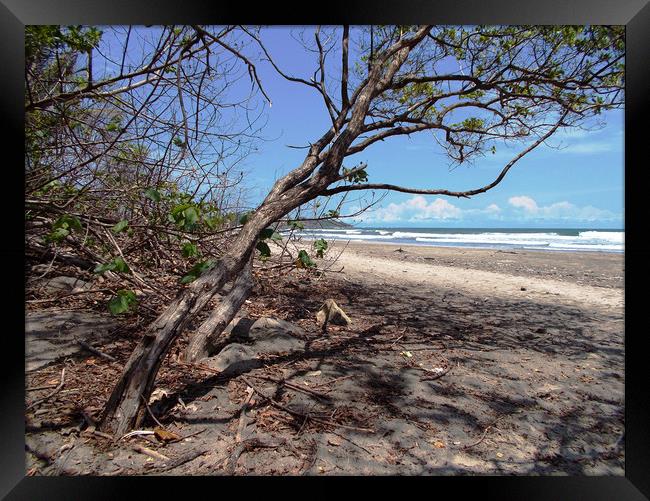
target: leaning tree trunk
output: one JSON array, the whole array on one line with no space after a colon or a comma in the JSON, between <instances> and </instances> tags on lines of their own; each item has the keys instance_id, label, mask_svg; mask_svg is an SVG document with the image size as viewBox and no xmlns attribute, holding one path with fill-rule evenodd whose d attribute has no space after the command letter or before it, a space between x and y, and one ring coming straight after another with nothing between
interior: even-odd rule
<instances>
[{"instance_id":1,"label":"leaning tree trunk","mask_svg":"<svg viewBox=\"0 0 650 501\"><path fill-rule=\"evenodd\" d=\"M331 129L312 145L302 165L278 180L261 205L244 225L227 255L211 270L194 282L172 302L170 306L153 322L130 358L104 409L100 425L102 429L121 435L141 423L144 413L144 404L148 401L159 366L172 343L187 324L232 277L238 275L250 258L262 230L297 207L315 198L333 182L342 180L339 173L345 155L352 143L362 132L366 115L373 97L378 91L385 88L408 55L411 46L403 46L396 52L391 53L390 65L375 64L355 100L346 129L337 134L338 130L344 125L345 114L341 114ZM233 309L238 299L233 295L231 306L224 306L224 314L207 328L215 337L220 334L218 327ZM327 153L321 157L321 152L327 147ZM421 31L420 38L424 37L425 31Z\"/></svg>"},{"instance_id":2,"label":"leaning tree trunk","mask_svg":"<svg viewBox=\"0 0 650 501\"><path fill-rule=\"evenodd\" d=\"M247 252L238 259L228 256L221 259L210 273L192 283L188 289L179 294L166 310L150 325L141 341L132 354L104 409L101 420L101 428L120 436L140 424L144 416L144 408L143 403L148 401L159 366L172 343L188 322L214 295L231 277L241 269L251 253Z\"/></svg>"},{"instance_id":3,"label":"leaning tree trunk","mask_svg":"<svg viewBox=\"0 0 650 501\"><path fill-rule=\"evenodd\" d=\"M301 189L301 195L262 205L243 227L228 253L218 261L214 268L189 285L148 328L143 337L129 359L118 382L114 388L104 409L100 421L100 428L105 431L120 436L141 424L145 413L145 404L149 399L158 370L163 359L172 344L188 323L213 297L232 277L237 277L250 260L261 231L272 222L306 201L311 192ZM221 334L212 328L213 335Z\"/></svg>"},{"instance_id":4,"label":"leaning tree trunk","mask_svg":"<svg viewBox=\"0 0 650 501\"><path fill-rule=\"evenodd\" d=\"M252 261L249 261L237 278L227 296L222 299L219 305L201 325L192 336L185 355L186 361L194 363L218 351L224 344L226 336L222 335L226 327L233 319L249 295L253 287L252 272Z\"/></svg>"}]
</instances>

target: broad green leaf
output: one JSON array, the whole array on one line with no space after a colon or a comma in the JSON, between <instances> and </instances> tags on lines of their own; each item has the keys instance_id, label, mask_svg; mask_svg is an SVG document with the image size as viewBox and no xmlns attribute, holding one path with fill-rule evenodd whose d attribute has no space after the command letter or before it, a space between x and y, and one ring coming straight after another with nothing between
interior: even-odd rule
<instances>
[{"instance_id":1,"label":"broad green leaf","mask_svg":"<svg viewBox=\"0 0 650 501\"><path fill-rule=\"evenodd\" d=\"M160 202L161 198L161 195L156 189L152 188L148 188L148 189L144 191L144 195L147 199L148 198L154 202Z\"/></svg>"},{"instance_id":2,"label":"broad green leaf","mask_svg":"<svg viewBox=\"0 0 650 501\"><path fill-rule=\"evenodd\" d=\"M282 240L282 235L271 228L265 228L260 234L260 239L262 240L271 239L277 241Z\"/></svg>"},{"instance_id":3,"label":"broad green leaf","mask_svg":"<svg viewBox=\"0 0 650 501\"><path fill-rule=\"evenodd\" d=\"M217 262L210 260L206 260L196 264L189 270L185 276L181 278L180 283L184 284L189 283L195 280L205 272L212 268Z\"/></svg>"},{"instance_id":4,"label":"broad green leaf","mask_svg":"<svg viewBox=\"0 0 650 501\"><path fill-rule=\"evenodd\" d=\"M260 239L264 240L269 238L273 235L274 231L272 228L267 228L263 230L262 230L260 234Z\"/></svg>"},{"instance_id":5,"label":"broad green leaf","mask_svg":"<svg viewBox=\"0 0 650 501\"><path fill-rule=\"evenodd\" d=\"M194 207L189 207L183 211L186 226L191 226L196 224L199 218L198 210Z\"/></svg>"},{"instance_id":6,"label":"broad green leaf","mask_svg":"<svg viewBox=\"0 0 650 501\"><path fill-rule=\"evenodd\" d=\"M94 273L103 273L107 271L111 271L115 269L115 263L113 262L108 262L110 263L102 264L98 265L94 270Z\"/></svg>"},{"instance_id":7,"label":"broad green leaf","mask_svg":"<svg viewBox=\"0 0 650 501\"><path fill-rule=\"evenodd\" d=\"M120 257L116 257L111 261L107 263L98 265L94 270L95 273L103 273L107 271L115 271L124 273L128 273L130 270L126 262Z\"/></svg>"},{"instance_id":8,"label":"broad green leaf","mask_svg":"<svg viewBox=\"0 0 650 501\"><path fill-rule=\"evenodd\" d=\"M197 279L199 277L196 275L192 274L188 274L181 278L180 283L182 284L186 284L191 282Z\"/></svg>"},{"instance_id":9,"label":"broad green leaf","mask_svg":"<svg viewBox=\"0 0 650 501\"><path fill-rule=\"evenodd\" d=\"M265 242L261 241L260 240L257 244L256 248L260 251L262 257L266 258L270 257L271 253L271 251L269 247Z\"/></svg>"},{"instance_id":10,"label":"broad green leaf","mask_svg":"<svg viewBox=\"0 0 650 501\"><path fill-rule=\"evenodd\" d=\"M193 257L198 255L198 249L196 245L190 242L186 242L182 247L182 255L187 258Z\"/></svg>"},{"instance_id":11,"label":"broad green leaf","mask_svg":"<svg viewBox=\"0 0 650 501\"><path fill-rule=\"evenodd\" d=\"M130 271L130 270L126 262L120 257L116 257L113 261L115 265L115 271L126 273Z\"/></svg>"},{"instance_id":12,"label":"broad green leaf","mask_svg":"<svg viewBox=\"0 0 650 501\"><path fill-rule=\"evenodd\" d=\"M315 241L314 241L313 245L317 252L317 256L321 258L323 257L324 252L328 247L328 242L321 238Z\"/></svg>"},{"instance_id":13,"label":"broad green leaf","mask_svg":"<svg viewBox=\"0 0 650 501\"><path fill-rule=\"evenodd\" d=\"M64 228L68 229L68 228L77 230L81 231L83 229L81 223L77 217L72 215L65 214L58 219L53 225L53 229Z\"/></svg>"},{"instance_id":14,"label":"broad green leaf","mask_svg":"<svg viewBox=\"0 0 650 501\"><path fill-rule=\"evenodd\" d=\"M294 229L300 229L300 230L304 229L304 225L302 222L298 221L289 221L288 224Z\"/></svg>"},{"instance_id":15,"label":"broad green leaf","mask_svg":"<svg viewBox=\"0 0 650 501\"><path fill-rule=\"evenodd\" d=\"M137 305L137 298L134 292L130 290L123 289L118 291L116 296L111 299L108 304L109 311L114 315L121 314L127 312L133 306Z\"/></svg>"},{"instance_id":16,"label":"broad green leaf","mask_svg":"<svg viewBox=\"0 0 650 501\"><path fill-rule=\"evenodd\" d=\"M117 234L121 232L126 229L128 225L128 221L126 220L121 220L115 225L110 229L114 232L113 233Z\"/></svg>"},{"instance_id":17,"label":"broad green leaf","mask_svg":"<svg viewBox=\"0 0 650 501\"><path fill-rule=\"evenodd\" d=\"M249 212L242 215L239 220L239 223L242 225L246 224L246 223L249 219L251 214L253 213Z\"/></svg>"},{"instance_id":18,"label":"broad green leaf","mask_svg":"<svg viewBox=\"0 0 650 501\"><path fill-rule=\"evenodd\" d=\"M61 227L54 230L49 234L48 233L47 239L50 241L55 242L59 242L63 240L64 238L70 234L70 231L66 228Z\"/></svg>"},{"instance_id":19,"label":"broad green leaf","mask_svg":"<svg viewBox=\"0 0 650 501\"><path fill-rule=\"evenodd\" d=\"M311 259L308 254L305 250L300 250L296 262L297 267L302 268L315 267L316 265L315 264Z\"/></svg>"}]
</instances>

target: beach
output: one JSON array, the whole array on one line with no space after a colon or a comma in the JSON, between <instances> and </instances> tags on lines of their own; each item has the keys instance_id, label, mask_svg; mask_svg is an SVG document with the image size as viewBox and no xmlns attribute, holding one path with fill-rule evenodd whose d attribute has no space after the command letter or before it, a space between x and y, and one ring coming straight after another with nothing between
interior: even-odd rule
<instances>
[{"instance_id":1,"label":"beach","mask_svg":"<svg viewBox=\"0 0 650 501\"><path fill-rule=\"evenodd\" d=\"M179 359L188 341L178 340L161 368L149 409L173 432L193 438L164 445L146 444L173 459L171 467L94 436L98 444L76 445L60 473L208 475L233 474L304 475L625 475L623 254L427 247L333 241L316 268L287 274L273 268L256 273L258 284L242 311L243 319L276 318L296 327L268 352L235 363L237 370L222 370L223 353L193 367ZM137 340L137 326L130 333L119 331L97 348L119 360L117 365L98 357L66 366L66 380L77 391L76 402L98 412ZM55 455L66 439L29 419L28 446L42 454ZM348 326L330 324L324 332L316 322L316 313L327 299L333 299L353 320ZM57 380L61 368L53 364L30 375L31 387ZM249 353L256 345L235 338L227 352ZM61 416L57 406L47 412ZM83 383L94 377L92 388ZM258 269L273 265L260 262Z\"/></svg>"},{"instance_id":2,"label":"beach","mask_svg":"<svg viewBox=\"0 0 650 501\"><path fill-rule=\"evenodd\" d=\"M366 359L382 377L400 380L400 390L393 391L393 418L406 415L436 426L434 445L444 450L435 468L421 448L427 437L415 426L410 439L404 439L408 425L400 429L399 440L409 451L404 460L428 465L419 471L441 472L623 475L624 383L623 254L446 248L335 242L329 256L347 248L330 269L341 270L336 279L348 293L338 299L351 316L395 328L391 355L385 354ZM418 369L409 374L409 365L429 370L451 367L450 373L432 383L418 380L423 371Z\"/></svg>"}]
</instances>

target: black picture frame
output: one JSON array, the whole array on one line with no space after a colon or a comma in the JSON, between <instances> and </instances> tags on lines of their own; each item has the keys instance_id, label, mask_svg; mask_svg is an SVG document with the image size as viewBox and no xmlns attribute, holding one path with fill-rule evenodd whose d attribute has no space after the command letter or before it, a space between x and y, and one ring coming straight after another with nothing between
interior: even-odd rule
<instances>
[{"instance_id":1,"label":"black picture frame","mask_svg":"<svg viewBox=\"0 0 650 501\"><path fill-rule=\"evenodd\" d=\"M455 24L604 24L626 26L625 185L625 311L626 395L625 404L626 450L625 477L438 477L423 479L427 495L439 495L441 486L454 489L456 499L471 491L482 498L517 499L604 499L634 500L650 498L650 414L648 408L650 399L643 338L649 334L644 317L650 248L644 243L645 220L648 215L643 167L647 164L645 124L649 115L650 87L650 6L647 0L491 0L432 0L344 2L337 0L308 12L308 4L295 2L257 4L158 0L139 1L115 0L0 0L0 59L2 116L5 126L3 154L0 159L3 177L10 176L0 192L1 209L0 268L5 276L3 310L0 325L2 353L0 360L0 496L12 499L113 499L135 493L135 484L144 482L148 497L171 492L168 481L181 481L178 477L152 479L93 477L64 478L25 477L24 424L24 336L24 277L19 264L24 261L24 221L21 208L25 205L21 189L23 157L24 26L30 24L222 24L226 23L303 25L308 24L412 24L416 23ZM206 484L211 496L219 496L226 485L207 478L188 478L194 485ZM217 478L233 487L242 488L238 480ZM186 486L176 486L177 495L187 495ZM373 487L385 480L372 479Z\"/></svg>"}]
</instances>

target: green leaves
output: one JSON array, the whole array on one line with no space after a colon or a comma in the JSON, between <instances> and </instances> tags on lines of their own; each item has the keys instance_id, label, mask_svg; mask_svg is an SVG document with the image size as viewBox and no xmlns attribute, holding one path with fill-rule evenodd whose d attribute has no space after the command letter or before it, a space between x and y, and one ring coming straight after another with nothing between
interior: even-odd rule
<instances>
[{"instance_id":1,"label":"green leaves","mask_svg":"<svg viewBox=\"0 0 650 501\"><path fill-rule=\"evenodd\" d=\"M188 226L194 226L197 222L199 218L198 210L194 207L189 207L183 211L183 213L185 221L185 225Z\"/></svg>"},{"instance_id":2,"label":"green leaves","mask_svg":"<svg viewBox=\"0 0 650 501\"><path fill-rule=\"evenodd\" d=\"M123 231L127 228L128 224L128 220L121 220L111 228L111 231L116 234L117 234Z\"/></svg>"},{"instance_id":3,"label":"green leaves","mask_svg":"<svg viewBox=\"0 0 650 501\"><path fill-rule=\"evenodd\" d=\"M93 271L100 274L108 271L113 271L125 273L131 272L126 262L120 257L116 257L110 262L105 264L101 264L97 266Z\"/></svg>"},{"instance_id":4,"label":"green leaves","mask_svg":"<svg viewBox=\"0 0 650 501\"><path fill-rule=\"evenodd\" d=\"M368 176L364 166L363 168L358 167L354 169L343 168L343 174L345 179L353 183L367 182Z\"/></svg>"},{"instance_id":5,"label":"green leaves","mask_svg":"<svg viewBox=\"0 0 650 501\"><path fill-rule=\"evenodd\" d=\"M328 242L321 238L315 241L314 241L313 245L316 250L318 258L323 258L324 252L328 247Z\"/></svg>"},{"instance_id":6,"label":"green leaves","mask_svg":"<svg viewBox=\"0 0 650 501\"><path fill-rule=\"evenodd\" d=\"M270 239L274 241L278 241L282 240L282 235L271 228L266 228L260 232L260 239L257 244L256 247L260 252L262 260L266 259L271 256L271 251L269 245L264 241Z\"/></svg>"},{"instance_id":7,"label":"green leaves","mask_svg":"<svg viewBox=\"0 0 650 501\"><path fill-rule=\"evenodd\" d=\"M155 189L153 188L149 188L143 192L144 196L149 199L156 203L160 202L161 198L161 194Z\"/></svg>"},{"instance_id":8,"label":"green leaves","mask_svg":"<svg viewBox=\"0 0 650 501\"><path fill-rule=\"evenodd\" d=\"M295 263L298 268L309 268L317 266L311 259L307 252L304 250L300 250L298 254L298 258L296 259Z\"/></svg>"},{"instance_id":9,"label":"green leaves","mask_svg":"<svg viewBox=\"0 0 650 501\"><path fill-rule=\"evenodd\" d=\"M245 213L241 216L240 217L239 222L241 225L245 225L249 219L252 214L252 211L250 212Z\"/></svg>"},{"instance_id":10,"label":"green leaves","mask_svg":"<svg viewBox=\"0 0 650 501\"><path fill-rule=\"evenodd\" d=\"M127 312L133 307L137 306L137 299L135 294L132 290L123 289L118 291L116 296L111 299L108 304L108 308L112 315L117 315L122 314Z\"/></svg>"},{"instance_id":11,"label":"green leaves","mask_svg":"<svg viewBox=\"0 0 650 501\"><path fill-rule=\"evenodd\" d=\"M484 120L477 118L473 117L464 120L461 124L462 128L474 131L479 131L483 130L484 126Z\"/></svg>"},{"instance_id":12,"label":"green leaves","mask_svg":"<svg viewBox=\"0 0 650 501\"><path fill-rule=\"evenodd\" d=\"M289 222L288 220L288 225L294 230L302 230L305 228L303 223L299 221L295 220L290 220Z\"/></svg>"},{"instance_id":13,"label":"green leaves","mask_svg":"<svg viewBox=\"0 0 650 501\"><path fill-rule=\"evenodd\" d=\"M198 255L199 254L198 250L197 245L190 242L189 242L182 244L181 251L183 256L187 258L193 257Z\"/></svg>"},{"instance_id":14,"label":"green leaves","mask_svg":"<svg viewBox=\"0 0 650 501\"><path fill-rule=\"evenodd\" d=\"M216 262L211 260L207 260L198 263L189 270L186 275L181 278L180 283L183 284L191 283L204 273L209 270L215 266Z\"/></svg>"},{"instance_id":15,"label":"green leaves","mask_svg":"<svg viewBox=\"0 0 650 501\"><path fill-rule=\"evenodd\" d=\"M186 231L190 231L194 230L199 220L199 212L198 207L191 203L185 203L176 206L172 209L169 215L169 220Z\"/></svg>"},{"instance_id":16,"label":"green leaves","mask_svg":"<svg viewBox=\"0 0 650 501\"><path fill-rule=\"evenodd\" d=\"M81 223L77 217L72 215L63 215L53 223L51 232L47 235L46 240L53 242L60 242L71 233L72 230L82 231L82 227Z\"/></svg>"},{"instance_id":17,"label":"green leaves","mask_svg":"<svg viewBox=\"0 0 650 501\"><path fill-rule=\"evenodd\" d=\"M282 235L271 228L265 228L260 234L260 239L264 240L269 239L271 239L275 241L279 241L282 240Z\"/></svg>"},{"instance_id":18,"label":"green leaves","mask_svg":"<svg viewBox=\"0 0 650 501\"><path fill-rule=\"evenodd\" d=\"M267 243L262 241L259 241L256 246L257 250L259 250L262 258L266 258L270 257L271 253L270 249Z\"/></svg>"}]
</instances>

